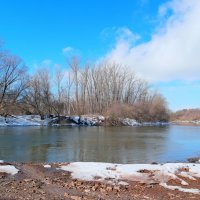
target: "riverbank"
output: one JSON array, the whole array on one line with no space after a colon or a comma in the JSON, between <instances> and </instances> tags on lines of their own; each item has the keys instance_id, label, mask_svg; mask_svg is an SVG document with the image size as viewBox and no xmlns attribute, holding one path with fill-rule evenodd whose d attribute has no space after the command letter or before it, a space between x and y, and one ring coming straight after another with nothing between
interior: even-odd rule
<instances>
[{"instance_id":1,"label":"riverbank","mask_svg":"<svg viewBox=\"0 0 200 200\"><path fill-rule=\"evenodd\" d=\"M143 199L200 199L200 163L190 163L144 164L123 164L125 165L106 163L84 163L80 162L76 163L52 163L48 164L14 163L8 163L0 162L0 199L69 199L73 200L90 199L127 199L134 199L138 200Z\"/></svg>"},{"instance_id":2,"label":"riverbank","mask_svg":"<svg viewBox=\"0 0 200 200\"><path fill-rule=\"evenodd\" d=\"M134 119L126 118L122 118L117 120L117 124L115 120L113 120L113 121L101 115L86 115L76 116L78 115L70 116L44 116L44 120L38 115L10 115L8 116L0 116L0 127L19 126L158 126L169 125L169 123L167 122L139 122Z\"/></svg>"},{"instance_id":3,"label":"riverbank","mask_svg":"<svg viewBox=\"0 0 200 200\"><path fill-rule=\"evenodd\" d=\"M188 120L178 120L176 121L172 121L171 123L176 125L189 126L200 126L200 121L198 120L193 120L195 121L191 120L192 121Z\"/></svg>"}]
</instances>

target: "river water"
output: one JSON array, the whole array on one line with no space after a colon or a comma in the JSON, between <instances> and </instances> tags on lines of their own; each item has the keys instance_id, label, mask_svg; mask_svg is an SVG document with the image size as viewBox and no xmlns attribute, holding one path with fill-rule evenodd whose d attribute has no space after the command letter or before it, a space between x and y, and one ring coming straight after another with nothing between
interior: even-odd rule
<instances>
[{"instance_id":1,"label":"river water","mask_svg":"<svg viewBox=\"0 0 200 200\"><path fill-rule=\"evenodd\" d=\"M0 159L11 162L15 161L26 162L59 162L82 161L104 162L125 163L140 163L163 162L167 162L186 161L187 158L196 156L200 156L200 126L183 126L169 125L171 126L159 127L0 127Z\"/></svg>"}]
</instances>

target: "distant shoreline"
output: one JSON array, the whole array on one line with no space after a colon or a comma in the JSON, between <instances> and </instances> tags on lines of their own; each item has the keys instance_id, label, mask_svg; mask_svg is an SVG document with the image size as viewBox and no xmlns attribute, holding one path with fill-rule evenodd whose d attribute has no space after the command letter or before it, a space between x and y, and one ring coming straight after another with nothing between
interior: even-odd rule
<instances>
[{"instance_id":1,"label":"distant shoreline","mask_svg":"<svg viewBox=\"0 0 200 200\"><path fill-rule=\"evenodd\" d=\"M67 116L56 116L46 117L43 119L38 115L10 115L10 116L3 117L5 116L0 116L0 127L14 127L19 126L23 127L34 126L116 126L114 127L120 126L140 127L147 126L165 126L170 124L170 122L164 122L160 121L156 122L139 122L134 119L127 118L123 118L113 119L107 118L101 115L85 115L77 116L79 115Z\"/></svg>"},{"instance_id":2,"label":"distant shoreline","mask_svg":"<svg viewBox=\"0 0 200 200\"><path fill-rule=\"evenodd\" d=\"M177 125L190 126L200 126L200 121L187 121L183 120L185 121L181 121L177 120L179 121L172 121L169 123Z\"/></svg>"}]
</instances>

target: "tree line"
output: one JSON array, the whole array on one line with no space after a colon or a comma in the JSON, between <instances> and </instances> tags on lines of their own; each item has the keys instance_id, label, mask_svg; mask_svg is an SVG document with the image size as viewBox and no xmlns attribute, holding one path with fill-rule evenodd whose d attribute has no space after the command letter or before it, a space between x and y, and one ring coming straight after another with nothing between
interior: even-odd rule
<instances>
[{"instance_id":1,"label":"tree line","mask_svg":"<svg viewBox=\"0 0 200 200\"><path fill-rule=\"evenodd\" d=\"M66 69L62 70L58 68L54 69L53 73L47 69L41 67L33 74L28 74L27 69L22 59L5 51L1 50L0 53L0 114L4 116L14 114L39 114L42 118L46 115L58 115L56 116L69 115L96 114L102 114L111 118L124 118L126 117L133 118L139 121L167 121L169 117L169 113L165 98L157 92L152 90L147 82L137 76L127 67L116 63L102 62L98 64L94 64L86 63L83 67L80 63L77 57L73 57L67 62Z\"/></svg>"}]
</instances>

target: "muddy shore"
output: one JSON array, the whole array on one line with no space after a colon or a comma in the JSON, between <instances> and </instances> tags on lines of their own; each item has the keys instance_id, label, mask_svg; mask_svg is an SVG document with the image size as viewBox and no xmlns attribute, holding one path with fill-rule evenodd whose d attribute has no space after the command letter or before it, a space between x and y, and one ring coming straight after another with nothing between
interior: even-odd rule
<instances>
[{"instance_id":1,"label":"muddy shore","mask_svg":"<svg viewBox=\"0 0 200 200\"><path fill-rule=\"evenodd\" d=\"M155 182L149 183L144 183L137 181L128 181L128 185L116 185L110 184L103 182L99 182L97 176L95 181L84 181L72 179L70 172L59 170L58 169L61 164L57 163L51 163L51 167L46 166L42 164L20 163L0 163L0 166L7 165L11 165L16 167L19 171L14 175L9 174L0 172L0 198L1 200L34 199L46 199L50 200L57 199L69 199L73 200L90 199L109 199L113 200L118 199L122 199L126 200L131 199L139 200L144 199L188 199L200 199L200 194L188 193L175 190L166 189ZM193 180L187 177L181 177L181 179L186 181L189 184L183 187L186 188L193 188L200 189L200 178L196 178ZM176 186L181 186L181 183L177 180L169 180L168 184ZM141 173L148 174L149 177L153 176L151 172L143 170ZM62 165L68 165L68 163L62 163ZM184 171L185 169L181 169Z\"/></svg>"}]
</instances>

